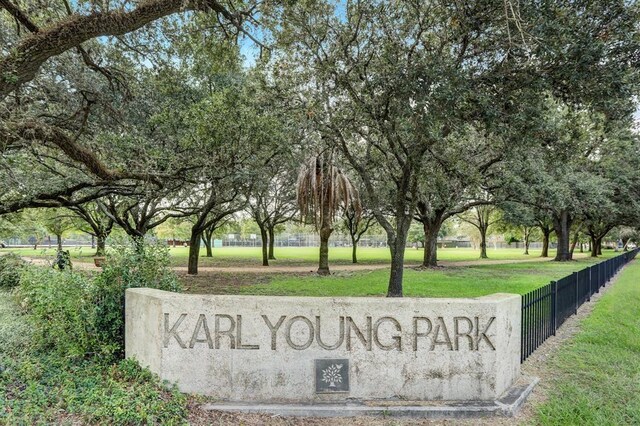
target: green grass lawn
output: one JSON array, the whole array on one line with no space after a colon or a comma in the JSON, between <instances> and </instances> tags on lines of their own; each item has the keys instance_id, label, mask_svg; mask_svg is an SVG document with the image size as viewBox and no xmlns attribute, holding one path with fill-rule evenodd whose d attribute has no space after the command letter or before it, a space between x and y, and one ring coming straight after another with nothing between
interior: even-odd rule
<instances>
[{"instance_id":1,"label":"green grass lawn","mask_svg":"<svg viewBox=\"0 0 640 426\"><path fill-rule=\"evenodd\" d=\"M495 264L493 260L523 260L536 258L540 254L534 251L528 256L522 255L522 249L489 249L490 258L481 265L469 266L453 266L426 270L406 268L404 278L404 295L411 297L475 297L500 292L523 294L603 259L592 259L585 254L576 253L576 260L572 262L530 262L507 264ZM181 277L188 291L194 293L320 296L386 296L389 273L387 269L372 271L338 272L324 278L312 273L227 273L203 274L197 277ZM260 266L259 248L224 247L215 250L213 259L201 258L201 266ZM310 272L316 269L317 248L285 248L277 248L278 260L272 265L308 266ZM478 250L449 248L439 250L440 259L455 262L477 260ZM389 251L384 248L364 248L360 250L361 263L376 264L389 263ZM350 264L350 248L330 248L331 265ZM10 249L24 256L53 256L56 249ZM187 248L171 248L172 263L177 266L186 266ZM71 249L71 256L78 261L89 261L91 250L87 248ZM407 249L407 264L419 265L422 254L422 250ZM604 259L619 254L609 250L604 252Z\"/></svg>"},{"instance_id":2,"label":"green grass lawn","mask_svg":"<svg viewBox=\"0 0 640 426\"><path fill-rule=\"evenodd\" d=\"M213 258L205 258L206 250L201 250L200 266L261 266L261 247L224 247L214 249ZM275 266L297 266L316 265L318 258L318 247L276 247L275 252L277 260L270 262ZM530 255L524 255L522 248L493 249L489 247L488 252L489 259L485 260L488 264L494 260L525 260L540 256L540 250L530 250ZM438 250L438 259L446 261L466 261L479 260L479 250L468 248L445 248ZM390 254L388 248L380 248L360 247L358 251L358 259L360 264L378 264L390 262ZM34 257L55 258L56 248L41 247L35 250L31 248L22 248L0 249L0 252L13 252L20 255ZM329 252L330 264L337 265L351 264L351 247L331 247ZM188 249L184 247L170 248L173 266L186 266L187 262ZM88 247L69 248L72 259L90 262L94 254L94 250ZM421 264L424 250L408 248L405 255L405 259L408 264ZM613 251L604 251L605 257L612 255ZM550 256L555 256L555 250L550 250ZM584 255L576 252L576 257Z\"/></svg>"},{"instance_id":3,"label":"green grass lawn","mask_svg":"<svg viewBox=\"0 0 640 426\"><path fill-rule=\"evenodd\" d=\"M475 297L500 292L523 294L548 283L550 280L557 279L586 267L602 259L582 258L572 262L532 262L512 264L492 264L464 267L450 267L424 270L410 268L404 270L404 294L410 297ZM290 276L279 274L264 278L266 274L253 278L263 283L254 285L246 285L252 278L248 273L243 278L241 285L226 285L218 279L214 280L205 276L198 277L197 282L191 280L187 285L191 292L203 293L281 295L316 296L382 296L386 294L389 272L385 269L373 271L341 272L323 277L312 274ZM238 278L230 275L229 280Z\"/></svg>"},{"instance_id":4,"label":"green grass lawn","mask_svg":"<svg viewBox=\"0 0 640 426\"><path fill-rule=\"evenodd\" d=\"M224 247L213 250L213 258L200 257L201 266L229 266L241 264L248 265L261 264L261 247ZM275 255L278 260L272 261L273 265L315 265L318 260L319 249L315 247L275 247ZM359 264L377 264L390 262L390 253L388 248L359 247L357 252ZM446 248L438 250L439 260L454 261L479 260L479 250L467 248ZM541 251L531 250L530 256L523 255L523 249L507 248L509 249L488 249L489 260L522 259L539 256ZM352 264L351 247L329 247L329 264L337 265ZM410 264L421 264L423 257L423 249L406 248L405 261ZM171 253L176 264L186 265L188 249L181 247L171 248ZM205 251L201 249L201 256L205 255Z\"/></svg>"},{"instance_id":5,"label":"green grass lawn","mask_svg":"<svg viewBox=\"0 0 640 426\"><path fill-rule=\"evenodd\" d=\"M555 371L550 398L537 409L537 423L544 425L640 425L640 261L635 260L622 272L615 285L597 303L591 315L583 320L581 330L571 343L562 347L557 355L550 362Z\"/></svg>"}]
</instances>

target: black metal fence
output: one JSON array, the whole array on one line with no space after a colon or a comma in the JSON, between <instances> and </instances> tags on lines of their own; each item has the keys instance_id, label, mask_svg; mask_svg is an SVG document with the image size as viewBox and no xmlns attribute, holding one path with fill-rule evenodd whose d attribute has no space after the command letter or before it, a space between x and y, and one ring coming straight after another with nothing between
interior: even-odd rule
<instances>
[{"instance_id":1,"label":"black metal fence","mask_svg":"<svg viewBox=\"0 0 640 426\"><path fill-rule=\"evenodd\" d=\"M549 337L555 334L557 329L565 322L567 318L576 313L579 306L590 300L591 296L599 291L615 274L620 268L635 257L640 249L630 251L591 266L532 291L522 296L521 361L523 361Z\"/></svg>"}]
</instances>

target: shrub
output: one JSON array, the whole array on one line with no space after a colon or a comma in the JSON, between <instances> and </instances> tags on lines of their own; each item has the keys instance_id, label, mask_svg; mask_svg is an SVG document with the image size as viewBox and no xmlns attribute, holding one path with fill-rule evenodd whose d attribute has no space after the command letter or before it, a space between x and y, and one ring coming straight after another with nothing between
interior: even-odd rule
<instances>
[{"instance_id":1,"label":"shrub","mask_svg":"<svg viewBox=\"0 0 640 426\"><path fill-rule=\"evenodd\" d=\"M157 377L131 360L114 361L112 357L101 356L108 351L101 344L113 349L113 343L98 340L95 296L103 287L101 281L83 274L27 265L20 268L20 285L14 290L15 300L5 291L0 291L0 405L0 424L108 424L113 425L156 424L169 425L186 424L188 399L174 388L166 388ZM128 282L146 283L143 279L157 278L156 284L167 285L171 282L170 276L160 270L153 273L153 261L143 261L141 270L132 270L135 261L130 259L121 263L113 262L112 266L120 265L119 269L107 269L107 275L128 270ZM151 258L160 259L150 252Z\"/></svg>"},{"instance_id":2,"label":"shrub","mask_svg":"<svg viewBox=\"0 0 640 426\"><path fill-rule=\"evenodd\" d=\"M58 272L48 268L31 266L21 268L20 279L20 285L16 291L16 295L20 304L29 314L35 344L45 350L55 350L72 357L82 357L95 350L95 342L93 330L94 313L89 303L90 288L92 284L91 280L84 275L68 271Z\"/></svg>"},{"instance_id":3,"label":"shrub","mask_svg":"<svg viewBox=\"0 0 640 426\"><path fill-rule=\"evenodd\" d=\"M158 245L136 246L126 245L111 249L107 254L106 262L100 275L96 277L93 290L93 298L95 305L95 327L98 339L103 350L110 354L122 357L124 353L124 310L125 292L126 288L147 287L170 291L180 291L181 287L177 278L169 266L169 252L166 246Z\"/></svg>"},{"instance_id":4,"label":"shrub","mask_svg":"<svg viewBox=\"0 0 640 426\"><path fill-rule=\"evenodd\" d=\"M18 256L12 253L4 255L0 256L0 289L10 289L18 286L20 279L20 270L26 263Z\"/></svg>"},{"instance_id":5,"label":"shrub","mask_svg":"<svg viewBox=\"0 0 640 426\"><path fill-rule=\"evenodd\" d=\"M34 342L43 349L58 351L75 358L98 353L103 361L108 362L124 355L124 305L126 288L148 287L171 291L180 291L179 281L169 267L169 255L166 246L145 246L138 250L127 245L109 251L102 273L93 278L84 274L68 270L58 271L48 268L29 266L20 268L19 286L16 292L19 302L29 315L34 334Z\"/></svg>"}]
</instances>

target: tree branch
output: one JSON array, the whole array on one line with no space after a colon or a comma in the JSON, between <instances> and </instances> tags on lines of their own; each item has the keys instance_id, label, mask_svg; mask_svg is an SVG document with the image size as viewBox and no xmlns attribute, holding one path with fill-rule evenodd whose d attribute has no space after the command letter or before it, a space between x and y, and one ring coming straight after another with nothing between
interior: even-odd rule
<instances>
[{"instance_id":1,"label":"tree branch","mask_svg":"<svg viewBox=\"0 0 640 426\"><path fill-rule=\"evenodd\" d=\"M15 5L8 0L0 0L0 5L6 10L21 24L28 30L33 33L40 31L38 28L24 12Z\"/></svg>"},{"instance_id":2,"label":"tree branch","mask_svg":"<svg viewBox=\"0 0 640 426\"><path fill-rule=\"evenodd\" d=\"M158 184L156 179L148 175L139 175L110 169L99 160L94 153L78 144L61 129L31 120L28 120L17 123L12 123L11 130L14 131L7 134L0 133L0 147L4 146L8 146L17 139L33 142L41 142L53 144L59 148L67 156L76 162L84 165L91 174L105 181L112 181L124 179L133 179L152 180Z\"/></svg>"},{"instance_id":3,"label":"tree branch","mask_svg":"<svg viewBox=\"0 0 640 426\"><path fill-rule=\"evenodd\" d=\"M85 41L102 36L116 36L134 31L155 20L184 10L213 11L223 16L241 32L243 12L231 13L216 0L144 0L134 10L116 10L85 15L73 15L26 37L0 61L0 100L23 84L33 79L44 62L50 58L78 46ZM25 26L31 21L7 0L0 0L2 5Z\"/></svg>"}]
</instances>

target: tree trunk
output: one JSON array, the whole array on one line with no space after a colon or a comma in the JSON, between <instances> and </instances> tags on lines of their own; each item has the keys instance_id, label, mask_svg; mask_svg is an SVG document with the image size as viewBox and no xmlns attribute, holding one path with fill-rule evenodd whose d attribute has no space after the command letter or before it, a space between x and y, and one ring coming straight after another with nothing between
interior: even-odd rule
<instances>
[{"instance_id":1,"label":"tree trunk","mask_svg":"<svg viewBox=\"0 0 640 426\"><path fill-rule=\"evenodd\" d=\"M269 266L268 249L268 234L266 229L263 224L262 226L259 225L261 237L262 259L262 265L265 266Z\"/></svg>"},{"instance_id":2,"label":"tree trunk","mask_svg":"<svg viewBox=\"0 0 640 426\"><path fill-rule=\"evenodd\" d=\"M320 229L320 240L319 263L319 267L317 273L321 275L329 275L328 253L329 249L328 244L329 238L333 230L333 229L327 226Z\"/></svg>"},{"instance_id":3,"label":"tree trunk","mask_svg":"<svg viewBox=\"0 0 640 426\"><path fill-rule=\"evenodd\" d=\"M577 232L574 234L574 238L572 240L570 248L570 258L573 259L573 254L575 250L575 248L578 242L579 236L579 232Z\"/></svg>"},{"instance_id":4,"label":"tree trunk","mask_svg":"<svg viewBox=\"0 0 640 426\"><path fill-rule=\"evenodd\" d=\"M424 240L424 249L423 262L422 267L433 268L437 267L437 237L440 228L438 223L434 222L430 223L426 221L423 222Z\"/></svg>"},{"instance_id":5,"label":"tree trunk","mask_svg":"<svg viewBox=\"0 0 640 426\"><path fill-rule=\"evenodd\" d=\"M628 237L624 237L626 238L621 238L621 241L623 245L623 251L626 252L630 249L628 249L628 245L630 238Z\"/></svg>"},{"instance_id":6,"label":"tree trunk","mask_svg":"<svg viewBox=\"0 0 640 426\"><path fill-rule=\"evenodd\" d=\"M594 235L590 235L590 249L591 247L590 253L590 257L594 257L594 258L598 256L598 252L597 248L598 248L597 240Z\"/></svg>"},{"instance_id":7,"label":"tree trunk","mask_svg":"<svg viewBox=\"0 0 640 426\"><path fill-rule=\"evenodd\" d=\"M94 249L96 248L95 235L92 234L91 237L91 248Z\"/></svg>"},{"instance_id":8,"label":"tree trunk","mask_svg":"<svg viewBox=\"0 0 640 426\"><path fill-rule=\"evenodd\" d=\"M138 253L143 253L144 251L144 236L142 236L137 234L135 235L130 235L134 244L135 250Z\"/></svg>"},{"instance_id":9,"label":"tree trunk","mask_svg":"<svg viewBox=\"0 0 640 426\"><path fill-rule=\"evenodd\" d=\"M212 248L212 233L206 232L207 231L203 232L202 238L204 242L206 250L206 257L210 257L209 258L213 257Z\"/></svg>"},{"instance_id":10,"label":"tree trunk","mask_svg":"<svg viewBox=\"0 0 640 426\"><path fill-rule=\"evenodd\" d=\"M96 251L95 256L100 257L105 255L106 251L106 239L108 235L109 234L100 233L96 235L97 242L96 247Z\"/></svg>"},{"instance_id":11,"label":"tree trunk","mask_svg":"<svg viewBox=\"0 0 640 426\"><path fill-rule=\"evenodd\" d=\"M188 257L188 275L197 275L198 273L199 254L200 248L200 241L202 237L201 232L196 231L192 229L190 240L189 250Z\"/></svg>"},{"instance_id":12,"label":"tree trunk","mask_svg":"<svg viewBox=\"0 0 640 426\"><path fill-rule=\"evenodd\" d=\"M486 237L487 229L484 227L480 227L479 232L480 230L480 235L481 239L480 244L480 258L482 259L486 259L488 258L486 248L487 246L486 241Z\"/></svg>"},{"instance_id":13,"label":"tree trunk","mask_svg":"<svg viewBox=\"0 0 640 426\"><path fill-rule=\"evenodd\" d=\"M357 260L357 246L358 242L353 234L352 236L351 234L352 246L352 263L354 264L358 263Z\"/></svg>"},{"instance_id":14,"label":"tree trunk","mask_svg":"<svg viewBox=\"0 0 640 426\"><path fill-rule=\"evenodd\" d=\"M56 234L57 242L57 247L58 251L62 251L63 247L62 246L62 235L60 234Z\"/></svg>"},{"instance_id":15,"label":"tree trunk","mask_svg":"<svg viewBox=\"0 0 640 426\"><path fill-rule=\"evenodd\" d=\"M524 243L525 244L525 248L524 255L529 255L529 248L530 244L529 237L527 236Z\"/></svg>"},{"instance_id":16,"label":"tree trunk","mask_svg":"<svg viewBox=\"0 0 640 426\"><path fill-rule=\"evenodd\" d=\"M548 252L549 248L549 243L551 231L546 229L542 228L543 236L543 241L541 257L545 258L549 256Z\"/></svg>"},{"instance_id":17,"label":"tree trunk","mask_svg":"<svg viewBox=\"0 0 640 426\"><path fill-rule=\"evenodd\" d=\"M268 238L269 242L268 249L268 259L271 260L276 260L274 253L275 232L274 227L267 227L268 231Z\"/></svg>"},{"instance_id":18,"label":"tree trunk","mask_svg":"<svg viewBox=\"0 0 640 426\"><path fill-rule=\"evenodd\" d=\"M602 237L598 239L597 240L597 253L598 255L602 255L602 241L603 237Z\"/></svg>"},{"instance_id":19,"label":"tree trunk","mask_svg":"<svg viewBox=\"0 0 640 426\"><path fill-rule=\"evenodd\" d=\"M388 288L387 297L403 297L403 281L404 259L407 237L411 219L405 217L397 220L397 233L394 235L387 232L387 241L390 249L391 259L391 268Z\"/></svg>"},{"instance_id":20,"label":"tree trunk","mask_svg":"<svg viewBox=\"0 0 640 426\"><path fill-rule=\"evenodd\" d=\"M558 240L556 258L553 260L558 261L566 261L571 260L571 254L569 249L571 220L569 213L564 209L559 215L554 215L553 219L555 232Z\"/></svg>"}]
</instances>

